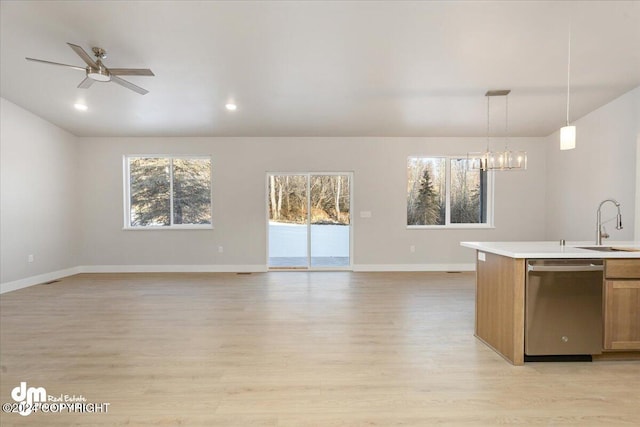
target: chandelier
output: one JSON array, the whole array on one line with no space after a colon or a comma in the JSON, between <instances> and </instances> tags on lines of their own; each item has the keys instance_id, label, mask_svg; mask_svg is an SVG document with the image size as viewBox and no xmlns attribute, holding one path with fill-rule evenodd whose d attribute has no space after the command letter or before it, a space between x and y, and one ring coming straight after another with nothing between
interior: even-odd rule
<instances>
[{"instance_id":1,"label":"chandelier","mask_svg":"<svg viewBox=\"0 0 640 427\"><path fill-rule=\"evenodd\" d=\"M519 171L526 170L527 166L527 153L524 151L514 151L509 149L508 145L509 141L508 134L508 97L510 90L490 90L486 92L487 102L487 144L486 151L479 153L468 153L469 167L473 169L485 171L491 170L502 171ZM490 150L490 103L491 97L505 96L505 145L503 150L493 151Z\"/></svg>"}]
</instances>

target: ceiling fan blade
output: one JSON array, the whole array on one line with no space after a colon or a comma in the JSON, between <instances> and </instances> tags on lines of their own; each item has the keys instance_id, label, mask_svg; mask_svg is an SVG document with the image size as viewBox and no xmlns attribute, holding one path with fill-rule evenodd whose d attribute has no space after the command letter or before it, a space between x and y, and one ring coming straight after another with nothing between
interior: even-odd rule
<instances>
[{"instance_id":1,"label":"ceiling fan blade","mask_svg":"<svg viewBox=\"0 0 640 427\"><path fill-rule=\"evenodd\" d=\"M63 66L83 71L85 71L85 68L71 65L65 64L49 61L38 59L26 57L25 59L31 61L38 62L55 65Z\"/></svg>"},{"instance_id":2,"label":"ceiling fan blade","mask_svg":"<svg viewBox=\"0 0 640 427\"><path fill-rule=\"evenodd\" d=\"M142 95L144 95L148 93L148 91L136 85L118 77L114 75L111 75L111 81L136 92Z\"/></svg>"},{"instance_id":3,"label":"ceiling fan blade","mask_svg":"<svg viewBox=\"0 0 640 427\"><path fill-rule=\"evenodd\" d=\"M79 56L83 59L83 61L93 68L98 68L97 64L95 62L86 52L82 47L67 42L67 43L76 53Z\"/></svg>"},{"instance_id":4,"label":"ceiling fan blade","mask_svg":"<svg viewBox=\"0 0 640 427\"><path fill-rule=\"evenodd\" d=\"M94 80L88 77L87 77L76 87L85 89L90 87L94 82Z\"/></svg>"},{"instance_id":5,"label":"ceiling fan blade","mask_svg":"<svg viewBox=\"0 0 640 427\"><path fill-rule=\"evenodd\" d=\"M142 69L122 68L109 68L110 75L125 75L148 76L156 76L150 69Z\"/></svg>"}]
</instances>

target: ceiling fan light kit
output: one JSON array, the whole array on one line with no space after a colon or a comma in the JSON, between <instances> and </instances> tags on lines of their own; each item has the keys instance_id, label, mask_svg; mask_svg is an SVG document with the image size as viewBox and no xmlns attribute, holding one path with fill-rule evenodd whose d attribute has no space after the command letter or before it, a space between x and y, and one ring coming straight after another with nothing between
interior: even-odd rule
<instances>
[{"instance_id":1,"label":"ceiling fan light kit","mask_svg":"<svg viewBox=\"0 0 640 427\"><path fill-rule=\"evenodd\" d=\"M118 77L122 75L149 76L154 76L154 73L149 69L117 68L107 68L101 61L107 57L105 50L99 47L93 47L92 50L96 58L95 62L91 57L82 47L71 43L67 43L82 60L86 63L86 67L82 67L26 57L27 60L37 62L68 67L73 69L85 71L86 75L85 79L78 85L78 88L87 89L96 81L101 82L107 82L111 81L142 95L148 93L148 91L130 82Z\"/></svg>"},{"instance_id":2,"label":"ceiling fan light kit","mask_svg":"<svg viewBox=\"0 0 640 427\"><path fill-rule=\"evenodd\" d=\"M100 68L94 69L88 66L87 71L87 77L88 77L96 81L107 82L111 80L111 76L106 69L102 64L98 64Z\"/></svg>"},{"instance_id":3,"label":"ceiling fan light kit","mask_svg":"<svg viewBox=\"0 0 640 427\"><path fill-rule=\"evenodd\" d=\"M94 68L90 65L87 66L86 71L86 76L96 81L103 82L107 82L111 80L110 74L108 70L102 63L102 59L106 59L106 52L104 49L97 47L93 47L92 50L97 59L94 63L98 66Z\"/></svg>"}]
</instances>

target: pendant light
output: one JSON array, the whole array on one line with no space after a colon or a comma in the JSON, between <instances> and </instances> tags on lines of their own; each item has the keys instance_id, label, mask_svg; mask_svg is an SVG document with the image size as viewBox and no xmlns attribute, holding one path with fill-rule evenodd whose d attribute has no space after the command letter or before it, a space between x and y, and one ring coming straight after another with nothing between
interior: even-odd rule
<instances>
[{"instance_id":1,"label":"pendant light","mask_svg":"<svg viewBox=\"0 0 640 427\"><path fill-rule=\"evenodd\" d=\"M486 171L488 170L503 171L517 171L526 170L527 166L527 153L524 151L513 151L509 149L508 144L509 140L508 135L508 96L511 90L491 90L486 92L487 102L487 147L484 153L468 153L469 168ZM505 96L505 147L503 151L490 151L490 98L496 96Z\"/></svg>"},{"instance_id":2,"label":"pendant light","mask_svg":"<svg viewBox=\"0 0 640 427\"><path fill-rule=\"evenodd\" d=\"M568 150L575 149L576 145L576 127L570 124L569 118L570 96L570 76L571 54L571 29L569 29L568 47L567 78L567 105L566 126L562 127L560 131L560 150Z\"/></svg>"}]
</instances>

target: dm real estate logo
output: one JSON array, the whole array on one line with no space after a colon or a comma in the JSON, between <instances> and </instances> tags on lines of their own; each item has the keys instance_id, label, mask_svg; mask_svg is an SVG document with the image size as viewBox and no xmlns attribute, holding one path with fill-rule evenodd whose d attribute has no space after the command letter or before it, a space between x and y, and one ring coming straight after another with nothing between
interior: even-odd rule
<instances>
[{"instance_id":1,"label":"dm real estate logo","mask_svg":"<svg viewBox=\"0 0 640 427\"><path fill-rule=\"evenodd\" d=\"M27 387L27 382L20 382L20 385L12 389L11 396L14 401L14 403L2 403L2 411L6 413L17 413L23 416L27 416L34 412L55 413L107 413L110 403L106 402L98 403L87 402L87 399L83 396L70 395L62 394L58 396L54 396L48 395L45 387Z\"/></svg>"},{"instance_id":2,"label":"dm real estate logo","mask_svg":"<svg viewBox=\"0 0 640 427\"><path fill-rule=\"evenodd\" d=\"M21 382L19 386L15 387L11 392L11 396L14 401L18 403L17 409L19 414L23 416L26 416L32 413L37 404L47 402L47 393L45 388L41 387L31 387L27 388L26 382Z\"/></svg>"}]
</instances>

